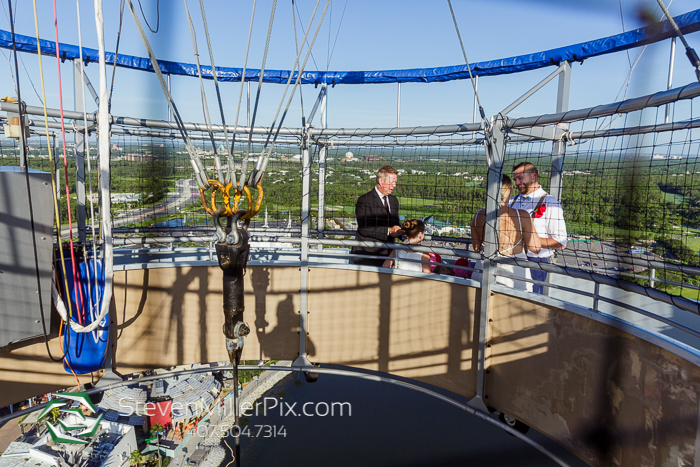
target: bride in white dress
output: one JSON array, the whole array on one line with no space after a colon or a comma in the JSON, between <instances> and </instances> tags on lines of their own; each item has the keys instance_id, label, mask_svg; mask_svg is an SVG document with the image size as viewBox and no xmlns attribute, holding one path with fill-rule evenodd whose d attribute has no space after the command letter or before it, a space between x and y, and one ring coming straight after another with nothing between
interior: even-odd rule
<instances>
[{"instance_id":1,"label":"bride in white dress","mask_svg":"<svg viewBox=\"0 0 700 467\"><path fill-rule=\"evenodd\" d=\"M526 250L536 253L540 252L541 244L540 239L535 231L531 217L526 211L513 209L507 205L512 191L512 181L507 175L503 175L502 179L501 200L498 239L498 256L515 258L519 260L527 261ZM531 278L530 269L512 265L497 263L496 282L518 290L532 292L533 284L528 282L498 275L500 273L506 273L527 279ZM484 242L484 233L486 220L485 211L482 209L476 213L471 225L472 241L472 246L475 252L483 252ZM475 271L472 276L473 280L482 281L482 271ZM475 269L483 269L483 265L478 261Z\"/></svg>"}]
</instances>

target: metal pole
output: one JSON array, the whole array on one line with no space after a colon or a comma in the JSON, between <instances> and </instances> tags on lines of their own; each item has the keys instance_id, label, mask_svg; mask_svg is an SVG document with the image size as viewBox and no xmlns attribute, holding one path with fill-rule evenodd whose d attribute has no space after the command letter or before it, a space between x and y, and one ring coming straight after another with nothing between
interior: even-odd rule
<instances>
[{"instance_id":1,"label":"metal pole","mask_svg":"<svg viewBox=\"0 0 700 467\"><path fill-rule=\"evenodd\" d=\"M551 74L534 86L528 91L502 111L500 113L504 116L508 114L514 109L547 84L558 75L560 76L560 82L561 80L561 72L568 68L570 71L570 66L568 62L564 61L557 70L553 71Z\"/></svg>"},{"instance_id":2,"label":"metal pole","mask_svg":"<svg viewBox=\"0 0 700 467\"><path fill-rule=\"evenodd\" d=\"M699 82L700 80L700 59L694 49L690 47L683 34L668 10L664 4L662 0L657 0L657 2L661 8L669 23L670 23L676 34L680 39L686 49L686 55L691 63L691 64L695 69L696 76Z\"/></svg>"},{"instance_id":3,"label":"metal pole","mask_svg":"<svg viewBox=\"0 0 700 467\"><path fill-rule=\"evenodd\" d=\"M478 103L476 98L476 94L478 91L479 76L477 75L475 78L474 108L473 109L473 122L471 123L476 123L478 111Z\"/></svg>"},{"instance_id":4,"label":"metal pole","mask_svg":"<svg viewBox=\"0 0 700 467\"><path fill-rule=\"evenodd\" d=\"M597 312L598 311L598 307L600 291L600 285L599 283L595 283L594 288L593 310Z\"/></svg>"},{"instance_id":5,"label":"metal pole","mask_svg":"<svg viewBox=\"0 0 700 467\"><path fill-rule=\"evenodd\" d=\"M396 84L398 84L397 97L397 127L400 127L400 120L401 100L401 84L400 82Z\"/></svg>"},{"instance_id":6,"label":"metal pole","mask_svg":"<svg viewBox=\"0 0 700 467\"><path fill-rule=\"evenodd\" d=\"M12 42L14 58L16 84L18 107L20 134L19 142L20 146L20 156L19 165L21 169L27 169L27 152L24 119L26 118L24 115L24 109L22 104L20 88L20 79L17 56L16 43L14 28L13 14L11 0L8 0Z\"/></svg>"},{"instance_id":7,"label":"metal pole","mask_svg":"<svg viewBox=\"0 0 700 467\"><path fill-rule=\"evenodd\" d=\"M491 287L495 281L495 275L496 265L491 263L488 258L496 254L498 247L497 243L501 197L501 180L503 169L505 143L503 131L503 118L500 116L491 118L491 126L492 136L488 146L488 159L489 169L487 179L486 221L484 237L484 253L482 283L480 293L480 300L475 325L479 329L478 339L476 396L467 405L489 414L485 401L487 397L485 393L485 378L488 338L489 314Z\"/></svg>"},{"instance_id":8,"label":"metal pole","mask_svg":"<svg viewBox=\"0 0 700 467\"><path fill-rule=\"evenodd\" d=\"M307 297L308 281L309 232L310 214L310 193L311 163L308 145L309 141L309 136L306 130L303 135L302 146L302 212L301 243L300 308L299 357L293 362L293 366L311 366L306 353L307 319L308 295Z\"/></svg>"},{"instance_id":9,"label":"metal pole","mask_svg":"<svg viewBox=\"0 0 700 467\"><path fill-rule=\"evenodd\" d=\"M649 287L653 289L655 284L656 273L656 269L652 268L653 269L650 269L649 283Z\"/></svg>"},{"instance_id":10,"label":"metal pole","mask_svg":"<svg viewBox=\"0 0 700 467\"><path fill-rule=\"evenodd\" d=\"M318 202L317 225L318 234L319 239L324 238L325 222L325 191L326 163L327 149L326 145L321 145L319 149L319 158L318 163L319 167L318 180L319 185L318 190ZM323 98L321 104L321 129L327 128L327 84L323 82L322 87ZM320 243L317 248L318 253L323 251L323 244ZM322 257L319 257L318 261L322 262Z\"/></svg>"},{"instance_id":11,"label":"metal pole","mask_svg":"<svg viewBox=\"0 0 700 467\"><path fill-rule=\"evenodd\" d=\"M552 155L550 185L549 193L559 201L561 201L562 187L563 169L566 146L565 141L554 141L552 144ZM564 112L568 110L569 104L571 69L570 63L566 61L560 64L560 71L558 83L558 91L556 109L556 113ZM549 287L543 287L543 295L549 296ZM563 130L568 130L568 125L564 124ZM545 282L549 281L551 275L547 275Z\"/></svg>"},{"instance_id":12,"label":"metal pole","mask_svg":"<svg viewBox=\"0 0 700 467\"><path fill-rule=\"evenodd\" d=\"M676 35L671 40L670 56L668 77L667 90L670 90L672 86L673 78L676 44ZM665 111L665 123L669 123L670 113L670 104L667 103Z\"/></svg>"},{"instance_id":13,"label":"metal pole","mask_svg":"<svg viewBox=\"0 0 700 467\"><path fill-rule=\"evenodd\" d=\"M82 77L87 88L96 104L99 105L99 97L87 75L83 69Z\"/></svg>"},{"instance_id":14,"label":"metal pole","mask_svg":"<svg viewBox=\"0 0 700 467\"><path fill-rule=\"evenodd\" d=\"M247 126L250 127L250 81L248 81L247 84Z\"/></svg>"},{"instance_id":15,"label":"metal pole","mask_svg":"<svg viewBox=\"0 0 700 467\"><path fill-rule=\"evenodd\" d=\"M561 202L563 166L566 144L562 141L554 141L552 147L552 161L549 193ZM557 113L568 111L570 89L571 69L569 62L563 62L560 67L561 71L559 77L556 110Z\"/></svg>"},{"instance_id":16,"label":"metal pole","mask_svg":"<svg viewBox=\"0 0 700 467\"><path fill-rule=\"evenodd\" d=\"M56 192L57 200L61 200L61 190L60 183L61 179L60 174L60 161L59 157L56 157L57 153L56 139L56 135L54 132L51 136L51 140L52 154L54 154L54 168L53 168L55 175ZM58 214L60 220L60 201L58 204L59 213Z\"/></svg>"},{"instance_id":17,"label":"metal pole","mask_svg":"<svg viewBox=\"0 0 700 467\"><path fill-rule=\"evenodd\" d=\"M79 241L84 244L86 241L86 230L85 179L85 147L86 143L83 132L75 130L74 135L75 148L76 182L77 214L78 230ZM73 60L73 66L74 88L74 108L76 112L82 112L84 107L83 94L84 80L79 61Z\"/></svg>"},{"instance_id":18,"label":"metal pole","mask_svg":"<svg viewBox=\"0 0 700 467\"><path fill-rule=\"evenodd\" d=\"M171 94L171 75L169 74L167 74L167 83L168 93ZM168 122L172 122L172 110L170 106L168 106Z\"/></svg>"}]
</instances>

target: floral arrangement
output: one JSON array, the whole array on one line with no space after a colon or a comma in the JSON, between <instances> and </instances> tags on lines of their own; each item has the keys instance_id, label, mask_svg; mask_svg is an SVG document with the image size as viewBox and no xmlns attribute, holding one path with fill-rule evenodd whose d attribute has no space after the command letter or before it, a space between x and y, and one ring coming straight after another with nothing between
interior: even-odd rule
<instances>
[{"instance_id":1,"label":"floral arrangement","mask_svg":"<svg viewBox=\"0 0 700 467\"><path fill-rule=\"evenodd\" d=\"M542 203L533 213L533 217L537 218L541 218L544 214L546 211L546 206L543 204Z\"/></svg>"}]
</instances>

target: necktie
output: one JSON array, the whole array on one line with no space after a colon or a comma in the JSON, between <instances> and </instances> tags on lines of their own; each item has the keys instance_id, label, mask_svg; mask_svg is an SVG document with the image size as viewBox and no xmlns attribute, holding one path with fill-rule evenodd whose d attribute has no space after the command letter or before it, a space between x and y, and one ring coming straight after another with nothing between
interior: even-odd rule
<instances>
[{"instance_id":1,"label":"necktie","mask_svg":"<svg viewBox=\"0 0 700 467\"><path fill-rule=\"evenodd\" d=\"M383 198L383 202L384 206L389 214L390 212L389 206L388 203L387 198L385 195Z\"/></svg>"}]
</instances>

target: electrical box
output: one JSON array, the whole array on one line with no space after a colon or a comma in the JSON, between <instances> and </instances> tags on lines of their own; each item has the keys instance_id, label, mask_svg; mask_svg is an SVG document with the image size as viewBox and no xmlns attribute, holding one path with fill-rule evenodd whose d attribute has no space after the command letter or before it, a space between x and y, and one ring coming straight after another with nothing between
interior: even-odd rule
<instances>
[{"instance_id":1,"label":"electrical box","mask_svg":"<svg viewBox=\"0 0 700 467\"><path fill-rule=\"evenodd\" d=\"M51 179L50 173L13 166L0 166L0 324L0 348L16 341L43 335L42 311L48 333L50 330L51 308L51 288L53 249L53 209Z\"/></svg>"}]
</instances>

